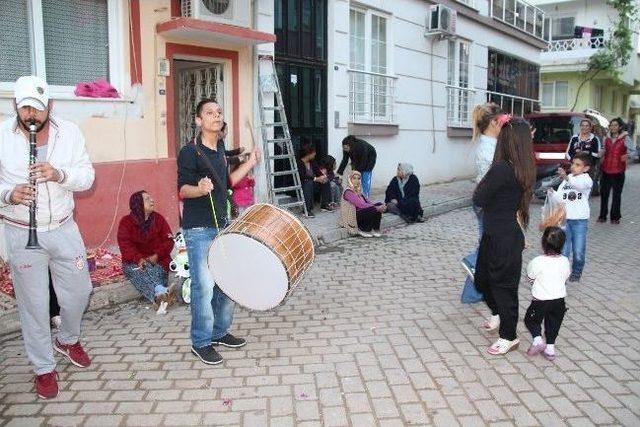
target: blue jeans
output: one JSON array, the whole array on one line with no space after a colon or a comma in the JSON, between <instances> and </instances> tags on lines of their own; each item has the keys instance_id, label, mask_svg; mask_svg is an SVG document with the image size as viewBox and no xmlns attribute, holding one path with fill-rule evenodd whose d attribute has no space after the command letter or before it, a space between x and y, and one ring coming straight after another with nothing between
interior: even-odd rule
<instances>
[{"instance_id":1,"label":"blue jeans","mask_svg":"<svg viewBox=\"0 0 640 427\"><path fill-rule=\"evenodd\" d=\"M167 292L168 278L168 274L160 264L147 264L144 268L140 268L137 264L124 263L123 266L123 271L125 275L136 289L148 300L153 303L156 296Z\"/></svg>"},{"instance_id":2,"label":"blue jeans","mask_svg":"<svg viewBox=\"0 0 640 427\"><path fill-rule=\"evenodd\" d=\"M211 244L218 232L217 228L209 227L201 227L197 228L185 229L183 233L185 240L189 262L191 282L191 335L192 345L197 348L209 345L213 341L226 335L233 320L235 303L226 296L214 282L208 267L208 255Z\"/></svg>"},{"instance_id":3,"label":"blue jeans","mask_svg":"<svg viewBox=\"0 0 640 427\"><path fill-rule=\"evenodd\" d=\"M362 193L368 198L370 195L371 186L372 182L372 171L362 171L361 174Z\"/></svg>"},{"instance_id":4,"label":"blue jeans","mask_svg":"<svg viewBox=\"0 0 640 427\"><path fill-rule=\"evenodd\" d=\"M482 236L484 230L482 209L474 204L473 209L477 219L479 232L479 242ZM465 256L464 259L468 264L475 267L477 259L478 251L478 246L474 251Z\"/></svg>"},{"instance_id":5,"label":"blue jeans","mask_svg":"<svg viewBox=\"0 0 640 427\"><path fill-rule=\"evenodd\" d=\"M584 266L586 258L586 240L588 229L588 219L580 219L578 220L567 220L564 230L566 235L566 240L562 252L562 254L568 258L573 254L572 265L572 274L576 276L581 276Z\"/></svg>"}]
</instances>

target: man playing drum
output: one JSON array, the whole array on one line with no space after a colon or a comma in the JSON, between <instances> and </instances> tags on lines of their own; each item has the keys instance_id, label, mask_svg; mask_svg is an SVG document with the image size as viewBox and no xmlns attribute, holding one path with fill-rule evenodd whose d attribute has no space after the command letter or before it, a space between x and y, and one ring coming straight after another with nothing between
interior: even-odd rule
<instances>
[{"instance_id":1,"label":"man playing drum","mask_svg":"<svg viewBox=\"0 0 640 427\"><path fill-rule=\"evenodd\" d=\"M247 161L243 163L232 173L228 174L223 136L223 114L221 106L214 99L204 99L197 104L195 121L201 130L195 141L186 144L181 150L178 157L178 186L180 197L184 200L182 226L189 260L191 277L191 329L192 351L204 364L217 364L222 362L222 357L213 347L219 345L235 348L245 346L246 340L232 336L228 331L233 319L234 302L227 297L214 282L207 264L209 249L212 242L220 230L224 229L228 222L226 206L229 188L246 176L251 169L260 161L260 152L254 148Z\"/></svg>"}]
</instances>

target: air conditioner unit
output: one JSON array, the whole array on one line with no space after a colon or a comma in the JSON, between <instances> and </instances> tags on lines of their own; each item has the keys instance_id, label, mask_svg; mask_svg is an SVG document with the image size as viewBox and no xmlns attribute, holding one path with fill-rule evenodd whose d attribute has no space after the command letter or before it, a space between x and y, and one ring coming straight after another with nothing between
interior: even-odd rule
<instances>
[{"instance_id":1,"label":"air conditioner unit","mask_svg":"<svg viewBox=\"0 0 640 427\"><path fill-rule=\"evenodd\" d=\"M185 17L227 24L244 27L250 27L251 23L251 0L182 0L182 16Z\"/></svg>"},{"instance_id":2,"label":"air conditioner unit","mask_svg":"<svg viewBox=\"0 0 640 427\"><path fill-rule=\"evenodd\" d=\"M456 31L456 24L457 12L450 8L441 4L430 6L430 11L428 17L428 33L438 33L448 35L455 35Z\"/></svg>"}]
</instances>

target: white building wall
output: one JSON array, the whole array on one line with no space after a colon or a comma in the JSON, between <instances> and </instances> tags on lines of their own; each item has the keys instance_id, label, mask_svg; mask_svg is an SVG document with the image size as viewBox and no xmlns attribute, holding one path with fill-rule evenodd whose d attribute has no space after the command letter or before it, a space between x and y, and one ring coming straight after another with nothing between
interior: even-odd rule
<instances>
[{"instance_id":1,"label":"white building wall","mask_svg":"<svg viewBox=\"0 0 640 427\"><path fill-rule=\"evenodd\" d=\"M618 12L604 1L579 0L571 1L531 0L531 3L536 5L545 11L547 17L560 17L571 16L575 17L575 25L591 27L603 29L605 40L611 37L613 27L617 24L618 16ZM634 81L640 80L640 47L638 34L640 30L640 24L635 21L632 45L634 48L632 52L629 64L623 69L620 77L622 81L633 86ZM640 6L640 1L635 2Z\"/></svg>"},{"instance_id":2,"label":"white building wall","mask_svg":"<svg viewBox=\"0 0 640 427\"><path fill-rule=\"evenodd\" d=\"M418 0L363 0L357 5L373 8L390 15L391 63L390 74L397 76L394 109L399 131L395 136L362 137L376 147L378 156L373 175L373 186L384 187L394 175L398 162L411 162L422 183L442 182L475 175L473 147L469 137L457 138L447 136L446 104L447 100L447 42L424 36L429 3ZM349 0L330 0L329 4L328 79L328 152L340 161L342 154L341 141L348 133L349 109ZM488 47L493 48L534 63L539 63L539 49L480 23L458 15L457 34L471 42L471 86L477 90L475 94L478 103L484 102L487 83ZM478 1L478 9L488 12L488 2Z\"/></svg>"}]
</instances>

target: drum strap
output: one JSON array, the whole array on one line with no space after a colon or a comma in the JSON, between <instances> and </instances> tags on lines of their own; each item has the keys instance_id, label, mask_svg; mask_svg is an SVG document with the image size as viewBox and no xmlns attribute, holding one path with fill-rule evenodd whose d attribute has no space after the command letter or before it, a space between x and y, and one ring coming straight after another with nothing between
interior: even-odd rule
<instances>
[{"instance_id":1,"label":"drum strap","mask_svg":"<svg viewBox=\"0 0 640 427\"><path fill-rule=\"evenodd\" d=\"M201 150L199 144L201 144L201 134L198 134L194 141L195 150L198 156L201 157L207 167L210 171L215 185L219 188L224 189L226 196L227 205L231 204L230 198L230 194L228 190L228 185L226 189L222 184L222 180L209 159ZM217 223L217 219L215 210L215 206L212 200L212 208L214 217L214 221L216 224L216 228L219 228ZM230 181L227 173L228 182ZM219 148L220 142L218 145L218 150Z\"/></svg>"}]
</instances>

